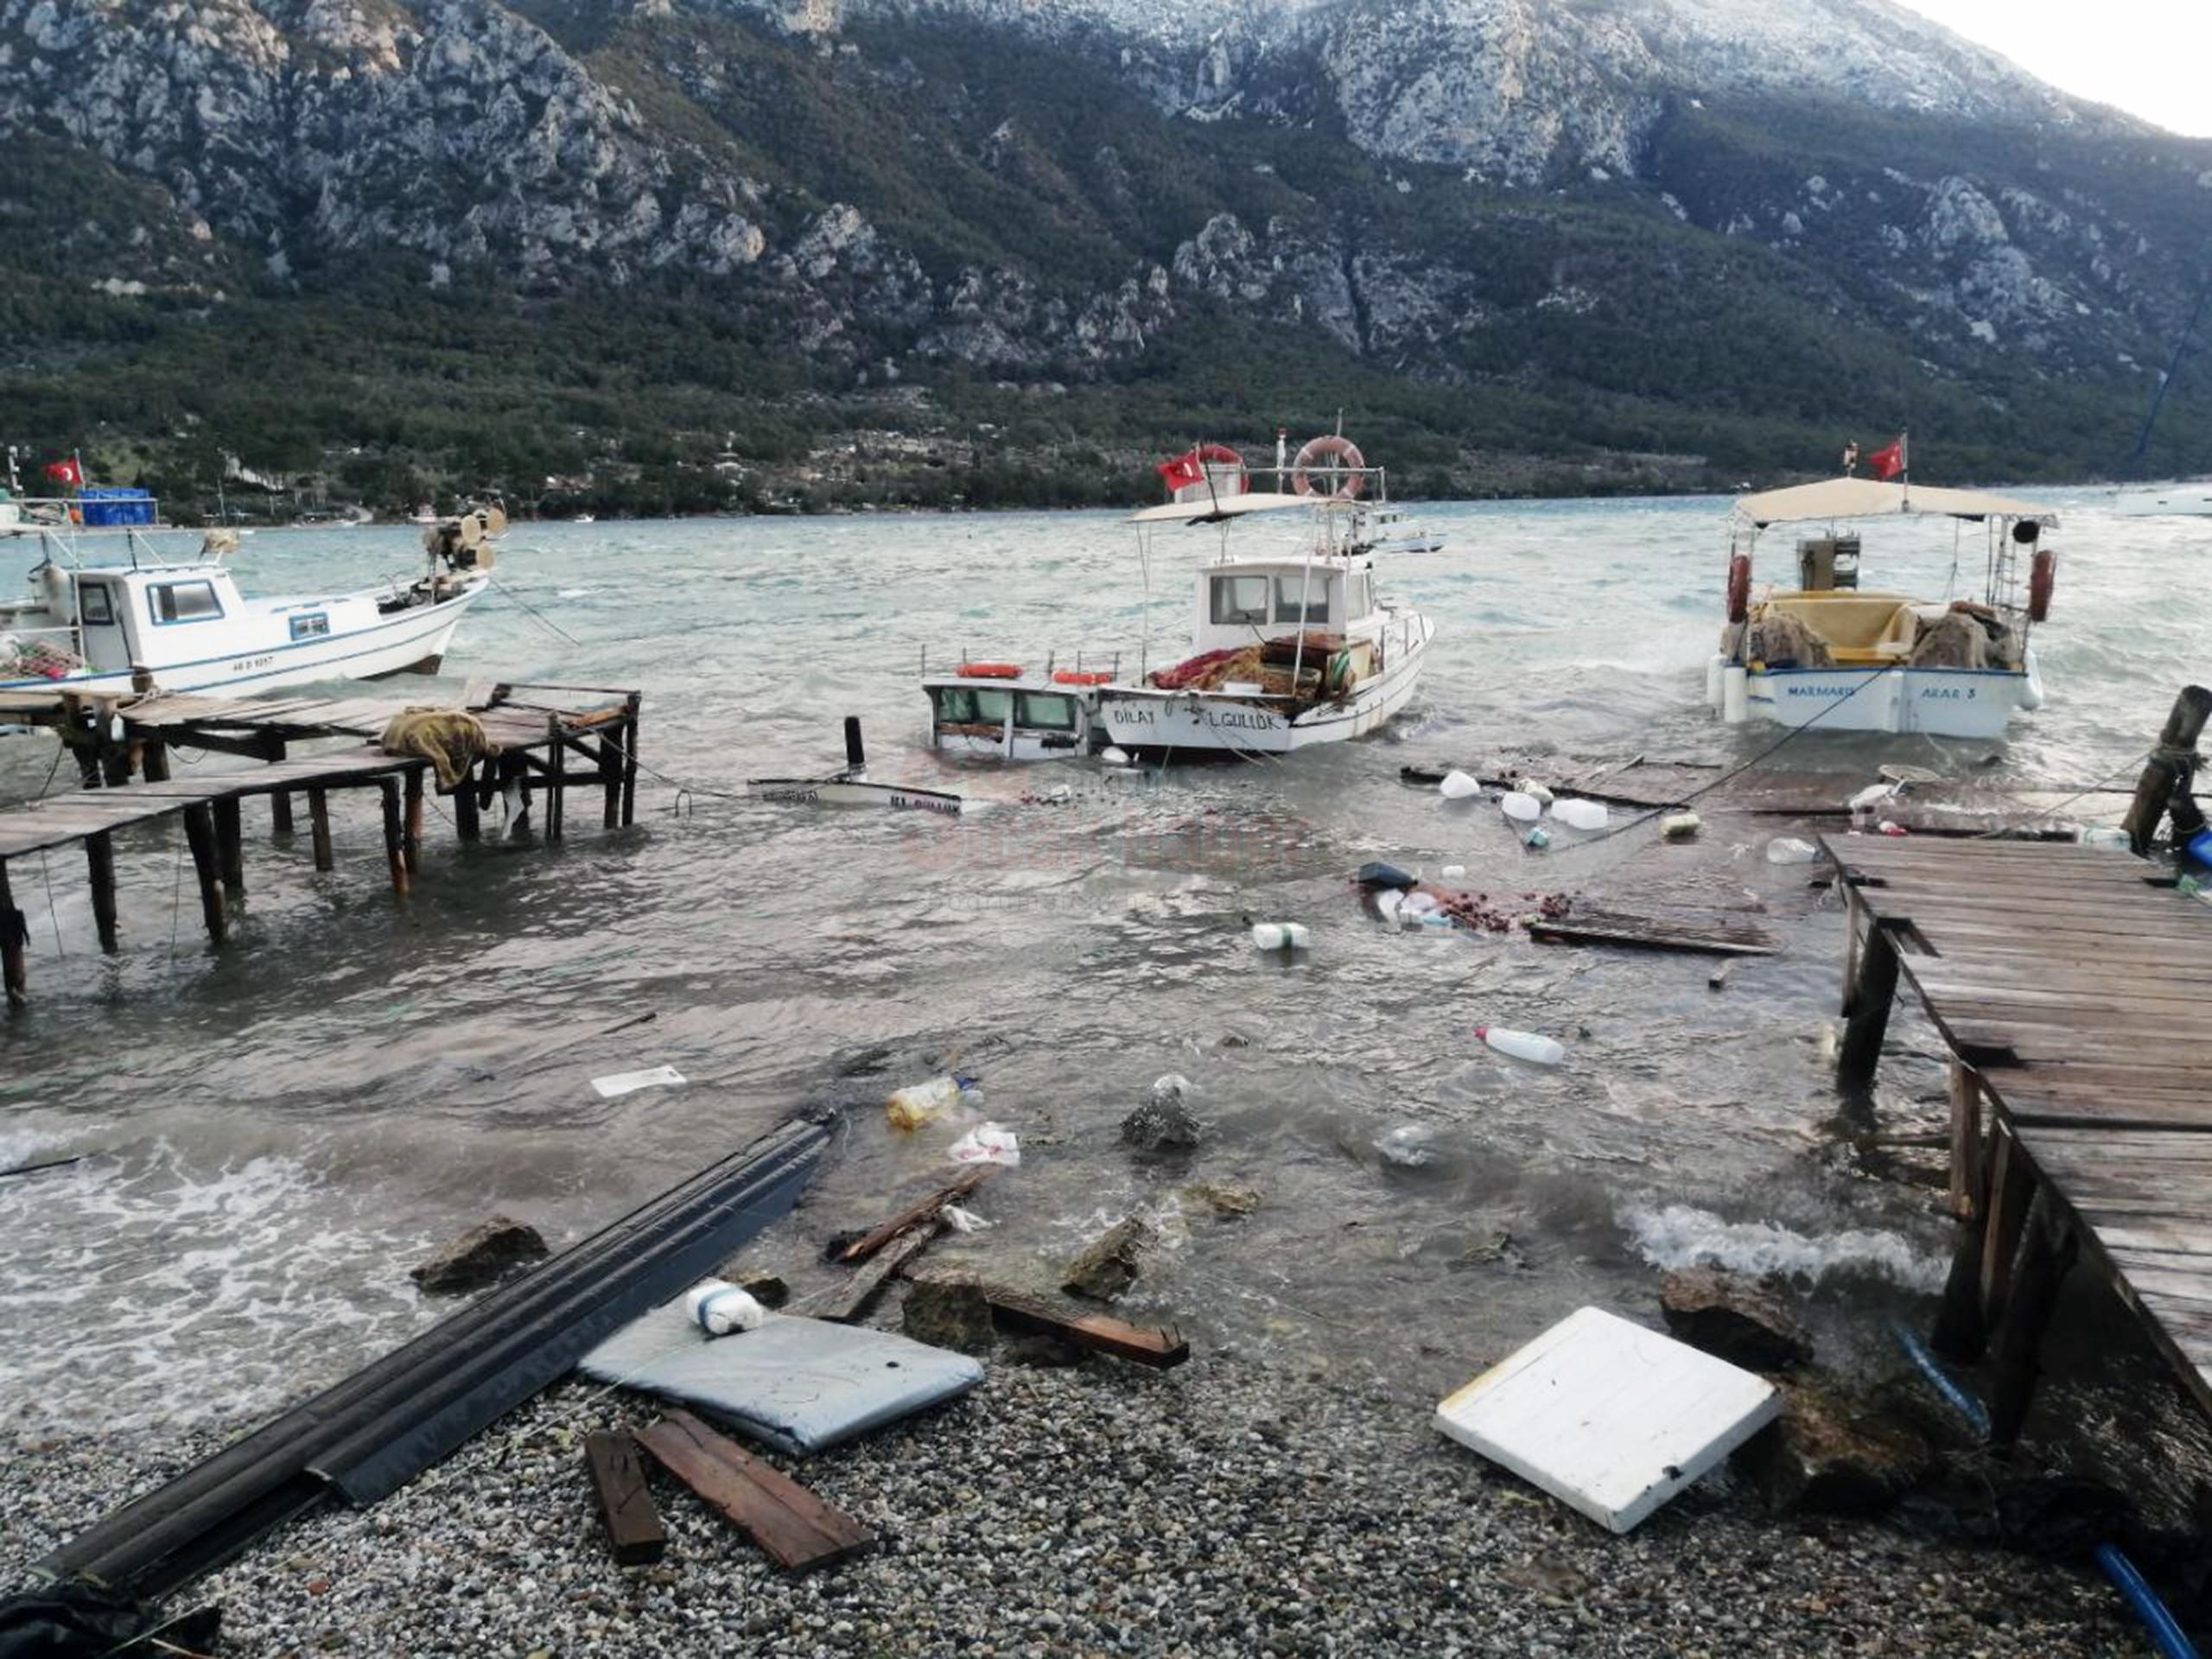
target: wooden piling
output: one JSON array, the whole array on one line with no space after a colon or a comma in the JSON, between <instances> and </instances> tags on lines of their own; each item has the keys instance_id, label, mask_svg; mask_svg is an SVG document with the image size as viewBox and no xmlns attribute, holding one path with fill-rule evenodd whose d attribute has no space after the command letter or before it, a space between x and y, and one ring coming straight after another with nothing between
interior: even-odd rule
<instances>
[{"instance_id":1,"label":"wooden piling","mask_svg":"<svg viewBox=\"0 0 2212 1659\"><path fill-rule=\"evenodd\" d=\"M308 791L310 826L315 868L321 872L330 872L334 867L327 790L314 786Z\"/></svg>"},{"instance_id":2,"label":"wooden piling","mask_svg":"<svg viewBox=\"0 0 2212 1659\"><path fill-rule=\"evenodd\" d=\"M203 918L213 942L220 946L226 936L226 917L217 846L217 833L212 808L203 801L186 805L182 816L201 897Z\"/></svg>"},{"instance_id":3,"label":"wooden piling","mask_svg":"<svg viewBox=\"0 0 2212 1659\"><path fill-rule=\"evenodd\" d=\"M2139 777L2133 803L2122 824L2137 856L2146 856L2171 805L2177 786L2185 788L2196 764L2196 742L2209 719L2212 719L2212 690L2195 684L2185 686L2177 697L2157 745Z\"/></svg>"},{"instance_id":4,"label":"wooden piling","mask_svg":"<svg viewBox=\"0 0 2212 1659\"><path fill-rule=\"evenodd\" d=\"M116 880L114 855L111 831L98 831L88 835L85 841L92 909L102 948L107 954L114 954L118 949Z\"/></svg>"},{"instance_id":5,"label":"wooden piling","mask_svg":"<svg viewBox=\"0 0 2212 1659\"><path fill-rule=\"evenodd\" d=\"M293 807L290 791L278 790L270 795L272 836L289 837L295 831Z\"/></svg>"},{"instance_id":6,"label":"wooden piling","mask_svg":"<svg viewBox=\"0 0 2212 1659\"><path fill-rule=\"evenodd\" d=\"M143 742L141 752L142 775L146 782L168 782L171 777L168 744L149 738Z\"/></svg>"},{"instance_id":7,"label":"wooden piling","mask_svg":"<svg viewBox=\"0 0 2212 1659\"><path fill-rule=\"evenodd\" d=\"M410 893L411 886L406 855L404 826L400 785L396 779L386 777L378 779L382 803L384 830L391 886L396 895L404 898Z\"/></svg>"},{"instance_id":8,"label":"wooden piling","mask_svg":"<svg viewBox=\"0 0 2212 1659\"><path fill-rule=\"evenodd\" d=\"M1948 1064L1948 1090L1951 1116L1949 1139L1950 1160L1949 1199L1954 1217L1963 1221L1980 1220L1979 1202L1982 1135L1982 1091L1977 1073L1955 1057Z\"/></svg>"},{"instance_id":9,"label":"wooden piling","mask_svg":"<svg viewBox=\"0 0 2212 1659\"><path fill-rule=\"evenodd\" d=\"M245 891L243 871L243 843L240 800L236 795L219 798L213 804L213 821L216 832L221 878L228 898L242 898Z\"/></svg>"},{"instance_id":10,"label":"wooden piling","mask_svg":"<svg viewBox=\"0 0 2212 1659\"><path fill-rule=\"evenodd\" d=\"M550 842L562 838L563 824L565 775L565 747L561 718L552 715L548 721L549 734L547 764L549 774L544 816L544 836Z\"/></svg>"},{"instance_id":11,"label":"wooden piling","mask_svg":"<svg viewBox=\"0 0 2212 1659\"><path fill-rule=\"evenodd\" d=\"M2026 1418L2040 1370L2039 1354L2063 1281L2074 1262L2078 1246L2071 1230L2060 1218L2047 1192L2038 1190L2027 1218L2018 1280L2005 1313L1990 1407L1990 1440L1998 1446L2016 1441Z\"/></svg>"},{"instance_id":12,"label":"wooden piling","mask_svg":"<svg viewBox=\"0 0 2212 1659\"><path fill-rule=\"evenodd\" d=\"M621 727L624 756L621 811L621 825L627 827L634 823L634 801L639 766L637 758L641 694L632 691L626 698L627 712Z\"/></svg>"},{"instance_id":13,"label":"wooden piling","mask_svg":"<svg viewBox=\"0 0 2212 1659\"><path fill-rule=\"evenodd\" d=\"M478 783L473 772L463 776L450 796L458 839L465 843L477 842L481 837Z\"/></svg>"},{"instance_id":14,"label":"wooden piling","mask_svg":"<svg viewBox=\"0 0 2212 1659\"><path fill-rule=\"evenodd\" d=\"M596 750L597 767L603 794L603 828L610 830L619 827L620 819L621 771L613 734L601 735Z\"/></svg>"},{"instance_id":15,"label":"wooden piling","mask_svg":"<svg viewBox=\"0 0 2212 1659\"><path fill-rule=\"evenodd\" d=\"M4 986L5 999L10 1007L20 1007L28 1002L27 954L28 928L25 918L15 906L5 860L0 858L0 986Z\"/></svg>"},{"instance_id":16,"label":"wooden piling","mask_svg":"<svg viewBox=\"0 0 2212 1659\"><path fill-rule=\"evenodd\" d=\"M1982 1250L1980 1300L1985 1326L1996 1322L2010 1298L2021 1236L2035 1197L2035 1179L2012 1135L2001 1134L1995 1137Z\"/></svg>"},{"instance_id":17,"label":"wooden piling","mask_svg":"<svg viewBox=\"0 0 2212 1659\"><path fill-rule=\"evenodd\" d=\"M1898 975L1898 956L1895 940L1887 928L1876 922L1869 925L1848 1002L1850 1009L1836 1073L1839 1086L1848 1093L1859 1094L1870 1089L1878 1067Z\"/></svg>"},{"instance_id":18,"label":"wooden piling","mask_svg":"<svg viewBox=\"0 0 2212 1659\"><path fill-rule=\"evenodd\" d=\"M410 768L404 776L404 857L410 877L420 872L420 848L423 835L425 775L426 766Z\"/></svg>"}]
</instances>

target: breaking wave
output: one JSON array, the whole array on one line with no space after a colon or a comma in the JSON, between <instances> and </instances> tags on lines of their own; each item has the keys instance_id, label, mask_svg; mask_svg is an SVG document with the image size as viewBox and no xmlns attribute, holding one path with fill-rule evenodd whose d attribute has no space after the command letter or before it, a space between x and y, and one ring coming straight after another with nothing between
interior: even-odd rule
<instances>
[{"instance_id":1,"label":"breaking wave","mask_svg":"<svg viewBox=\"0 0 2212 1659\"><path fill-rule=\"evenodd\" d=\"M1719 1267L1754 1275L1775 1274L1811 1283L1837 1274L1882 1278L1906 1289L1929 1293L1942 1288L1948 1263L1893 1231L1858 1228L1821 1236L1807 1235L1769 1222L1730 1222L1712 1212L1684 1205L1625 1211L1620 1218L1646 1262L1665 1271L1695 1266Z\"/></svg>"}]
</instances>

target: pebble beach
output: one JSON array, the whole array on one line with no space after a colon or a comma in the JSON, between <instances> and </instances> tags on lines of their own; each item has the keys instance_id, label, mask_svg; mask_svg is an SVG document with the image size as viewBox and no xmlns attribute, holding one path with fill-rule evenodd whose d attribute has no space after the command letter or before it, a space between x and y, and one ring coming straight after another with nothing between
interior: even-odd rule
<instances>
[{"instance_id":1,"label":"pebble beach","mask_svg":"<svg viewBox=\"0 0 2212 1659\"><path fill-rule=\"evenodd\" d=\"M650 1406L633 1397L567 1383L503 1421L411 1486L369 1510L330 1510L277 1533L175 1605L220 1605L224 1655L677 1656L1445 1655L1486 1656L2033 1655L2053 1659L2137 1652L2143 1639L2095 1575L2021 1554L1937 1544L1885 1522L1770 1516L1758 1495L1725 1471L1693 1488L1632 1535L1616 1538L1445 1440L1429 1427L1430 1402L1238 1359L1202 1357L1165 1375L1097 1359L1065 1370L996 1363L975 1395L787 1468L878 1533L874 1553L803 1578L785 1577L722 1518L663 1475L652 1481L671 1544L658 1565L624 1569L611 1563L588 1496L578 1443L590 1428L650 1421ZM149 1429L102 1438L11 1437L0 1476L10 1580L41 1552L226 1438Z\"/></svg>"}]
</instances>

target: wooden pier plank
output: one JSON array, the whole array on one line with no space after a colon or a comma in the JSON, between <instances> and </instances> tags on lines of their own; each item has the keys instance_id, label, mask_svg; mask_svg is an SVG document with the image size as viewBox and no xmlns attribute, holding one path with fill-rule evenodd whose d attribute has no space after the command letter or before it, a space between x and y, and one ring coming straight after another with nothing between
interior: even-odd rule
<instances>
[{"instance_id":1,"label":"wooden pier plank","mask_svg":"<svg viewBox=\"0 0 2212 1659\"><path fill-rule=\"evenodd\" d=\"M646 1565L662 1559L667 1546L666 1533L646 1484L639 1446L630 1434L616 1431L599 1431L587 1434L584 1443L585 1461L614 1561L622 1566Z\"/></svg>"},{"instance_id":2,"label":"wooden pier plank","mask_svg":"<svg viewBox=\"0 0 2212 1659\"><path fill-rule=\"evenodd\" d=\"M871 1548L876 1541L871 1529L681 1409L671 1409L661 1421L638 1433L637 1441L684 1484L732 1521L786 1571L801 1573L825 1567Z\"/></svg>"}]
</instances>

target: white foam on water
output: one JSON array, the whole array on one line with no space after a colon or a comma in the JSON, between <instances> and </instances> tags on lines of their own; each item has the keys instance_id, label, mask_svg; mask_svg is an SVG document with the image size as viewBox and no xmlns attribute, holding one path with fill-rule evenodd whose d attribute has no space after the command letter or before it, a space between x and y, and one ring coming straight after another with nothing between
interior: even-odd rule
<instances>
[{"instance_id":1,"label":"white foam on water","mask_svg":"<svg viewBox=\"0 0 2212 1659\"><path fill-rule=\"evenodd\" d=\"M1624 1211L1619 1217L1648 1263L1667 1271L1697 1266L1719 1267L1753 1275L1776 1274L1813 1282L1838 1272L1882 1278L1910 1290L1931 1293L1942 1287L1948 1265L1936 1255L1919 1249L1898 1232L1854 1228L1823 1236L1807 1235L1771 1223L1728 1221L1710 1211L1684 1205Z\"/></svg>"}]
</instances>

